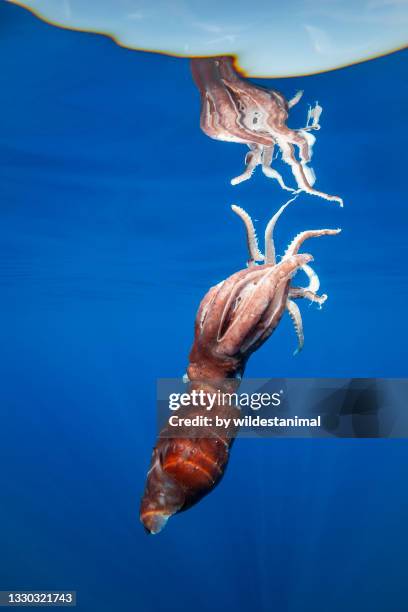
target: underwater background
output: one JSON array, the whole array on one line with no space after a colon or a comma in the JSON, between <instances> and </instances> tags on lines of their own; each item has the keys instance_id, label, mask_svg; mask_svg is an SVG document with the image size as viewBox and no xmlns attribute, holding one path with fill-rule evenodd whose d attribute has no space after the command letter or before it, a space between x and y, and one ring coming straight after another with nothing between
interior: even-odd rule
<instances>
[{"instance_id":1,"label":"underwater background","mask_svg":"<svg viewBox=\"0 0 408 612\"><path fill-rule=\"evenodd\" d=\"M121 49L106 37L67 31L47 25L19 7L0 3L0 411L0 590L77 589L78 610L116 611L213 610L340 611L346 610L402 611L407 609L406 553L408 541L407 445L405 440L342 440L238 439L223 483L196 507L171 519L163 534L147 537L138 519L138 505L156 436L156 378L179 377L185 372L198 302L209 287L245 265L247 255L242 224L229 209L231 202L243 206L258 222L259 231L288 196L259 172L247 183L232 188L228 181L241 171L246 147L209 140L199 129L199 95L192 81L188 60ZM276 88L289 97L304 88L304 99L291 111L289 126L304 125L308 102L320 101L324 109L313 157L318 189L344 197L345 207L303 194L280 218L275 235L279 254L299 230L322 227L343 227L342 235L308 242L327 301L322 310L302 303L306 348L295 358L296 337L287 316L269 341L250 359L248 377L407 377L408 217L405 179L407 172L407 51L314 77L255 81ZM275 163L290 184L293 180L280 162Z\"/></svg>"}]
</instances>

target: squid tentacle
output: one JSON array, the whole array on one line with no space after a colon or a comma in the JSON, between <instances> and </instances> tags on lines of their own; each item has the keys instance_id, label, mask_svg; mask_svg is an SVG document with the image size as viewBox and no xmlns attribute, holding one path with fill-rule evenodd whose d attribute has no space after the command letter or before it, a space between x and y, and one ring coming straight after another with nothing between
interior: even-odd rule
<instances>
[{"instance_id":1,"label":"squid tentacle","mask_svg":"<svg viewBox=\"0 0 408 612\"><path fill-rule=\"evenodd\" d=\"M247 180L251 178L255 169L261 162L261 149L255 145L250 147L251 151L246 154L245 161L245 168L244 172L230 180L231 185L236 185Z\"/></svg>"},{"instance_id":2,"label":"squid tentacle","mask_svg":"<svg viewBox=\"0 0 408 612\"><path fill-rule=\"evenodd\" d=\"M282 152L282 160L290 166L298 186L304 192L320 197L329 201L335 201L339 203L342 208L343 204L343 200L337 196L332 196L324 192L314 189L310 183L307 176L309 174L313 171L305 165L305 162L302 163L298 161L294 153L293 144L279 135L276 139L276 141ZM313 183L314 174L312 173L310 178Z\"/></svg>"},{"instance_id":3,"label":"squid tentacle","mask_svg":"<svg viewBox=\"0 0 408 612\"><path fill-rule=\"evenodd\" d=\"M227 297L221 315L217 335L217 341L221 341L225 334L225 329L227 326L228 315L234 314L235 318L237 318L242 310L246 309L252 293L251 288L256 288L265 276L265 270L259 267L254 273L247 276L237 283L234 286Z\"/></svg>"},{"instance_id":4,"label":"squid tentacle","mask_svg":"<svg viewBox=\"0 0 408 612\"><path fill-rule=\"evenodd\" d=\"M304 91L302 90L298 90L296 94L290 99L288 101L288 108L292 108L294 106L299 102L303 95Z\"/></svg>"},{"instance_id":5,"label":"squid tentacle","mask_svg":"<svg viewBox=\"0 0 408 612\"><path fill-rule=\"evenodd\" d=\"M272 167L273 157L273 153L274 147L273 146L269 147L262 147L262 161L261 159L262 166L262 170L263 174L269 178L277 180L278 183L283 190L293 192L296 190L287 186L285 183L281 174Z\"/></svg>"},{"instance_id":6,"label":"squid tentacle","mask_svg":"<svg viewBox=\"0 0 408 612\"><path fill-rule=\"evenodd\" d=\"M283 212L289 204L296 200L297 196L297 194L283 205L281 207L269 221L265 231L265 235L264 239L265 243L265 262L268 264L276 264L276 255L273 234L276 223Z\"/></svg>"},{"instance_id":7,"label":"squid tentacle","mask_svg":"<svg viewBox=\"0 0 408 612\"><path fill-rule=\"evenodd\" d=\"M251 261L259 261L264 260L264 256L259 249L257 236L256 232L251 216L242 208L238 206L233 204L231 208L242 220L244 223L246 231L248 249Z\"/></svg>"},{"instance_id":8,"label":"squid tentacle","mask_svg":"<svg viewBox=\"0 0 408 612\"><path fill-rule=\"evenodd\" d=\"M313 293L317 293L320 287L320 280L318 276L312 267L307 264L301 269L305 272L309 280L309 285L305 289Z\"/></svg>"},{"instance_id":9,"label":"squid tentacle","mask_svg":"<svg viewBox=\"0 0 408 612\"><path fill-rule=\"evenodd\" d=\"M319 123L319 120L323 110L323 106L322 108L316 100L315 106L312 108L309 104L306 126L302 129L307 130L320 130L321 127Z\"/></svg>"},{"instance_id":10,"label":"squid tentacle","mask_svg":"<svg viewBox=\"0 0 408 612\"><path fill-rule=\"evenodd\" d=\"M339 229L330 229L308 230L304 231L298 234L289 245L287 248L283 259L291 256L297 253L300 247L306 239L309 239L315 237L319 237L327 235L336 235L340 233L342 229L338 228Z\"/></svg>"},{"instance_id":11,"label":"squid tentacle","mask_svg":"<svg viewBox=\"0 0 408 612\"><path fill-rule=\"evenodd\" d=\"M316 303L321 307L328 297L327 294L323 294L320 296L316 293L301 287L297 287L291 286L289 290L289 297L292 299L300 299L304 298Z\"/></svg>"},{"instance_id":12,"label":"squid tentacle","mask_svg":"<svg viewBox=\"0 0 408 612\"><path fill-rule=\"evenodd\" d=\"M294 353L294 355L298 354L303 348L304 344L304 340L303 325L300 310L296 303L289 298L287 301L287 309L292 320L296 333L298 340L298 346Z\"/></svg>"},{"instance_id":13,"label":"squid tentacle","mask_svg":"<svg viewBox=\"0 0 408 612\"><path fill-rule=\"evenodd\" d=\"M288 282L298 269L313 259L309 253L296 255L292 258L275 266L269 267L263 270L263 275L253 288L245 302L241 304L222 336L217 338L220 348L222 345L222 352L233 355L245 345L245 352L254 344L260 335L267 337L273 330L268 330L273 321L258 328L258 324L263 321L265 312L269 311L269 305L279 298L279 288L284 291ZM275 300L270 298L276 294Z\"/></svg>"}]
</instances>

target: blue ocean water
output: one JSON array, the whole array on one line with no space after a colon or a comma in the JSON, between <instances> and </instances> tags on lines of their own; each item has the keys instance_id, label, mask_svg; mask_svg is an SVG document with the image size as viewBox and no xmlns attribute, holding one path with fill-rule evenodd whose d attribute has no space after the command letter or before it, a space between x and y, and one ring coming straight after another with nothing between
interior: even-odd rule
<instances>
[{"instance_id":1,"label":"blue ocean water","mask_svg":"<svg viewBox=\"0 0 408 612\"><path fill-rule=\"evenodd\" d=\"M172 519L159 537L146 536L138 520L138 506L155 438L155 397L157 377L178 377L185 372L197 305L209 287L245 265L246 253L242 227L228 207L234 201L248 210L261 228L287 197L276 184L260 175L233 189L228 181L243 168L244 146L211 141L199 130L199 98L186 60L123 50L105 37L65 31L43 23L19 7L0 4L0 49L1 109L0 148L0 392L1 420L0 589L76 589L80 611L238 610L339 612L345 610L402 611L407 609L406 557L408 496L406 490L408 450L405 440L237 440L223 484L196 507ZM313 227L343 227L342 235L308 242L328 301L322 310L302 304L306 348L295 359L296 338L288 318L249 363L247 376L407 376L408 331L404 319L408 291L406 261L408 216L404 178L406 173L407 51L323 75L272 81L287 97L304 88L304 101L293 110L290 126L304 124L307 102L318 100L325 107L313 157L318 189L343 196L345 208L303 194L285 213L275 231L280 254L296 232Z\"/></svg>"}]
</instances>

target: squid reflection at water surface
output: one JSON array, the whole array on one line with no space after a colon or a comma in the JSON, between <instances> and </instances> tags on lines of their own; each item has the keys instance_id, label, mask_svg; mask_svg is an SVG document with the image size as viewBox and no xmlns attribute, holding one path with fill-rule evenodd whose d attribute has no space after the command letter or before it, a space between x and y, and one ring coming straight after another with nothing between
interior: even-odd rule
<instances>
[{"instance_id":1,"label":"squid reflection at water surface","mask_svg":"<svg viewBox=\"0 0 408 612\"><path fill-rule=\"evenodd\" d=\"M312 168L308 165L311 159L315 137L312 132L320 129L319 120L323 108L316 102L314 108L309 108L306 124L302 129L291 129L286 125L289 109L299 102L303 92L299 91L291 100L287 100L279 91L262 87L240 77L234 68L233 60L229 55L210 58L192 58L192 74L201 96L201 110L200 125L205 134L217 140L247 144L250 150L245 159L245 169L242 174L232 179L231 183L235 185L249 179L257 166L261 166L263 172L267 177L277 180L282 189L294 192L294 189L286 185L280 173L272 167L275 147L280 150L283 161L289 165L297 185L297 189L322 198L343 204L342 199L335 195L330 195L314 188L315 176ZM299 156L299 160L295 153L297 149Z\"/></svg>"}]
</instances>

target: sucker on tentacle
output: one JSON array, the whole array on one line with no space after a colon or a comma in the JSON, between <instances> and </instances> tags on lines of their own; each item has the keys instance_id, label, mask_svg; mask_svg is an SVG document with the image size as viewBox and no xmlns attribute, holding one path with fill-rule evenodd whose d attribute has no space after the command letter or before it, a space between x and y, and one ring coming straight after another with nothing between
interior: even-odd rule
<instances>
[{"instance_id":1,"label":"sucker on tentacle","mask_svg":"<svg viewBox=\"0 0 408 612\"><path fill-rule=\"evenodd\" d=\"M230 206L234 212L243 220L246 230L247 240L247 244L250 257L249 261L252 262L263 260L264 258L263 254L259 250L258 241L255 228L251 218L247 212L242 208L234 204Z\"/></svg>"},{"instance_id":2,"label":"sucker on tentacle","mask_svg":"<svg viewBox=\"0 0 408 612\"><path fill-rule=\"evenodd\" d=\"M298 346L294 353L295 356L303 349L304 344L304 340L303 325L300 310L296 303L288 298L287 303L287 309L292 320L296 333L298 340Z\"/></svg>"},{"instance_id":3,"label":"sucker on tentacle","mask_svg":"<svg viewBox=\"0 0 408 612\"><path fill-rule=\"evenodd\" d=\"M276 262L274 241L273 238L273 232L277 221L287 206L298 198L298 194L281 206L281 207L273 216L268 223L266 228L264 237L265 255L259 250L258 240L253 222L250 216L243 208L233 204L231 208L243 221L245 226L246 232L248 249L250 257L250 262L254 262L263 261L269 264L275 264Z\"/></svg>"},{"instance_id":4,"label":"sucker on tentacle","mask_svg":"<svg viewBox=\"0 0 408 612\"><path fill-rule=\"evenodd\" d=\"M264 240L265 246L265 263L270 264L276 264L276 255L273 234L276 223L281 215L288 205L295 201L298 195L296 195L285 203L273 216L268 223L265 232Z\"/></svg>"},{"instance_id":5,"label":"sucker on tentacle","mask_svg":"<svg viewBox=\"0 0 408 612\"><path fill-rule=\"evenodd\" d=\"M338 229L328 229L312 230L308 230L301 232L294 238L285 251L284 258L289 257L297 253L300 247L304 241L310 238L323 236L324 235L335 235L341 232L341 229L337 228Z\"/></svg>"}]
</instances>

